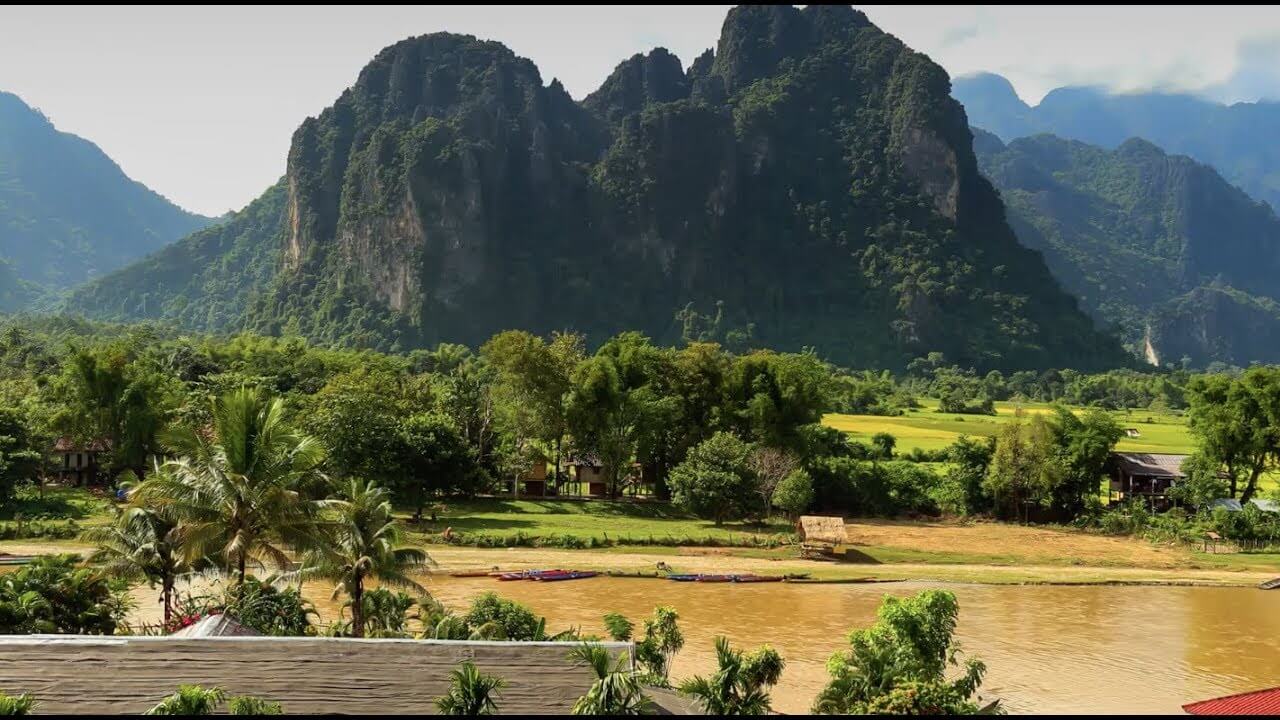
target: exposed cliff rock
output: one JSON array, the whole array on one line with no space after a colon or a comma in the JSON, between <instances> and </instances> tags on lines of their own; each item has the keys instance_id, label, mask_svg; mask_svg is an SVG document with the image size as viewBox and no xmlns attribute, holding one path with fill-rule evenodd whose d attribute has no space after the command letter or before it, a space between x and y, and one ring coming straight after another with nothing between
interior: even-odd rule
<instances>
[{"instance_id":1,"label":"exposed cliff rock","mask_svg":"<svg viewBox=\"0 0 1280 720\"><path fill-rule=\"evenodd\" d=\"M978 173L964 111L951 99L946 72L847 7L751 6L730 11L716 50L698 57L685 73L679 60L661 48L626 60L580 105L503 46L462 35L436 34L406 40L382 51L333 106L297 129L289 156L280 231L262 244L278 254L272 276L247 293L241 325L268 331L294 330L325 341L404 348L444 341L475 343L506 327L543 332L571 327L594 339L636 328L663 342L676 342L690 314L711 314L759 343L790 350L810 346L841 363L898 367L931 349L980 367L1101 366L1124 362L1119 346L1098 332L1050 276L1039 256L1017 244L995 191ZM121 289L110 279L92 290L108 308ZM91 311L87 292L73 306Z\"/></svg>"}]
</instances>

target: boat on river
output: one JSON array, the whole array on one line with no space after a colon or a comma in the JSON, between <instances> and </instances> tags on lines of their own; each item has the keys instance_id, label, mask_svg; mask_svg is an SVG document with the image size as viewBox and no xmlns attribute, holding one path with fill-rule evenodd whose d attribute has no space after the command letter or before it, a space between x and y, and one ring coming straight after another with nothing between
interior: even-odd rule
<instances>
[{"instance_id":1,"label":"boat on river","mask_svg":"<svg viewBox=\"0 0 1280 720\"><path fill-rule=\"evenodd\" d=\"M555 576L575 572L562 569L546 569L542 570L529 570L500 573L496 576L498 580L503 581L530 580L537 580L549 576Z\"/></svg>"},{"instance_id":2,"label":"boat on river","mask_svg":"<svg viewBox=\"0 0 1280 720\"><path fill-rule=\"evenodd\" d=\"M599 574L593 571L565 571L563 572L552 572L544 573L534 576L532 579L539 581L551 582L583 579L595 577Z\"/></svg>"}]
</instances>

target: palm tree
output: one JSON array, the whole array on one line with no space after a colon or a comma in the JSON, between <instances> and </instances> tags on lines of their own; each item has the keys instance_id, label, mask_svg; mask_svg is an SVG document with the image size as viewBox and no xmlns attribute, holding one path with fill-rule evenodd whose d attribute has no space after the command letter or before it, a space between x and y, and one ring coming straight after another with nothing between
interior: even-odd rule
<instances>
[{"instance_id":1,"label":"palm tree","mask_svg":"<svg viewBox=\"0 0 1280 720\"><path fill-rule=\"evenodd\" d=\"M199 561L193 562L184 554L177 521L167 509L134 506L127 509L117 517L115 523L86 531L86 539L97 543L99 547L90 557L90 562L96 564L105 576L131 579L144 579L153 588L160 586L164 621L166 625L171 621L176 581L180 576L198 569Z\"/></svg>"},{"instance_id":2,"label":"palm tree","mask_svg":"<svg viewBox=\"0 0 1280 720\"><path fill-rule=\"evenodd\" d=\"M306 553L303 564L305 576L328 578L337 582L334 592L335 598L344 593L349 597L352 614L352 634L356 637L364 637L365 618L363 597L365 581L371 577L384 585L407 588L423 594L427 591L409 576L412 571L421 568L430 561L425 552L414 548L397 548L401 533L393 516L388 491L365 480L350 479L345 489L343 498L323 501L330 514L314 544Z\"/></svg>"},{"instance_id":3,"label":"palm tree","mask_svg":"<svg viewBox=\"0 0 1280 720\"><path fill-rule=\"evenodd\" d=\"M38 704L33 696L25 693L17 696L12 696L0 691L0 716L20 716L29 715L36 706Z\"/></svg>"},{"instance_id":4,"label":"palm tree","mask_svg":"<svg viewBox=\"0 0 1280 720\"><path fill-rule=\"evenodd\" d=\"M709 678L696 676L682 682L679 691L683 694L694 698L707 715L764 715L770 713L770 699L767 689L778 682L785 664L780 655L770 647L764 646L749 654L731 649L726 638L718 636L715 641L718 670Z\"/></svg>"},{"instance_id":5,"label":"palm tree","mask_svg":"<svg viewBox=\"0 0 1280 720\"><path fill-rule=\"evenodd\" d=\"M242 388L213 400L211 428L178 427L165 436L166 447L178 458L164 464L164 471L140 485L136 498L138 505L163 508L177 518L187 560L205 557L221 559L229 570L235 567L238 583L243 583L249 560L286 569L291 563L284 546L302 547L310 538L319 504L308 499L324 479L318 469L324 450L313 438L298 434L284 423L284 406L280 398L268 399L254 389Z\"/></svg>"},{"instance_id":6,"label":"palm tree","mask_svg":"<svg viewBox=\"0 0 1280 720\"><path fill-rule=\"evenodd\" d=\"M472 662L464 662L450 673L451 679L450 688L447 694L436 701L437 707L442 715L466 716L497 715L497 706L493 698L506 683L502 678L480 673Z\"/></svg>"},{"instance_id":7,"label":"palm tree","mask_svg":"<svg viewBox=\"0 0 1280 720\"><path fill-rule=\"evenodd\" d=\"M198 685L181 685L175 693L165 698L143 714L148 715L180 715L189 716L212 715L225 698L225 692L219 688L205 688Z\"/></svg>"},{"instance_id":8,"label":"palm tree","mask_svg":"<svg viewBox=\"0 0 1280 720\"><path fill-rule=\"evenodd\" d=\"M626 656L620 654L615 662L610 657L608 650L598 644L584 643L574 648L569 658L591 668L597 678L587 693L576 702L570 713L574 715L644 715L653 702L644 693L639 677L629 669Z\"/></svg>"}]
</instances>

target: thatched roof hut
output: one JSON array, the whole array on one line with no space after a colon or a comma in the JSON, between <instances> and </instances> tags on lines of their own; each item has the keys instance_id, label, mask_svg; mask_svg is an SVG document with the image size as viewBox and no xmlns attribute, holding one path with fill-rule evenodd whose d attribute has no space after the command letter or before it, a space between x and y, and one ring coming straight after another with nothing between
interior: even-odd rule
<instances>
[{"instance_id":1,"label":"thatched roof hut","mask_svg":"<svg viewBox=\"0 0 1280 720\"><path fill-rule=\"evenodd\" d=\"M840 517L828 516L815 516L808 515L800 517L798 524L798 534L803 543L825 543L833 545L845 544L847 538L844 519Z\"/></svg>"}]
</instances>

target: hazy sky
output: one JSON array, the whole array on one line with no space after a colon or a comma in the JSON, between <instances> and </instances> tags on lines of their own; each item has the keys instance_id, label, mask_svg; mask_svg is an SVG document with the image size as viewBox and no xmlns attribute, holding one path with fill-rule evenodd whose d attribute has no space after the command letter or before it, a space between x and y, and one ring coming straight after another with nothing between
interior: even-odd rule
<instances>
[{"instance_id":1,"label":"hazy sky","mask_svg":"<svg viewBox=\"0 0 1280 720\"><path fill-rule=\"evenodd\" d=\"M407 37L446 29L501 41L539 65L545 83L558 76L576 98L589 93L625 57L661 44L687 62L715 42L726 10L724 6L634 7L430 7L32 8L0 6L0 89L14 92L45 112L59 128L86 137L101 146L129 175L190 209L214 215L245 205L283 173L290 135L303 118L327 107L380 48ZM1280 98L1280 9L1255 7L1157 7L859 6L881 27L934 58L955 75L987 70L1008 76L1025 100L1034 103L1051 88L1066 84L1099 84L1118 91L1153 88L1193 91L1228 101Z\"/></svg>"}]
</instances>

